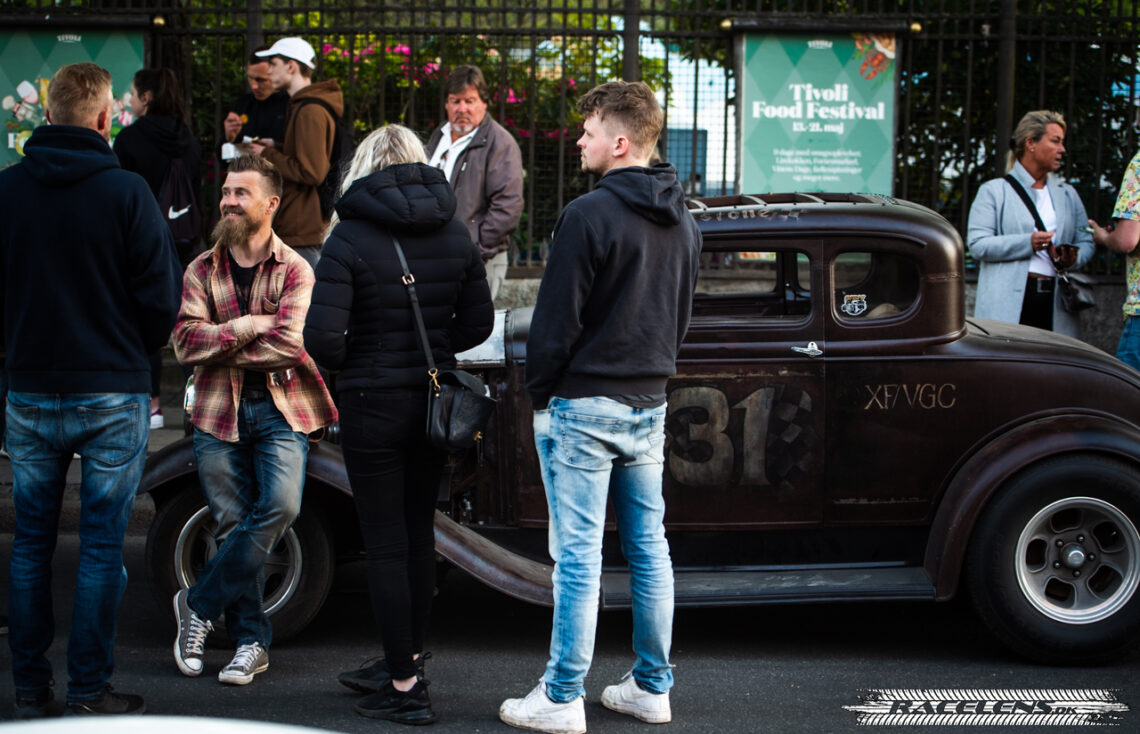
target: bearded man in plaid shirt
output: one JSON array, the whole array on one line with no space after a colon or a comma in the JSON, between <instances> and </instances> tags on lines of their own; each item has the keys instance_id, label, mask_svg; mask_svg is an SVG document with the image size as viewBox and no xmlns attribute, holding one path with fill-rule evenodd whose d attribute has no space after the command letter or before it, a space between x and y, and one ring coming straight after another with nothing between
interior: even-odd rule
<instances>
[{"instance_id":1,"label":"bearded man in plaid shirt","mask_svg":"<svg viewBox=\"0 0 1140 734\"><path fill-rule=\"evenodd\" d=\"M213 231L214 247L192 262L185 273L181 308L173 335L178 361L195 367L194 448L203 492L217 525L218 550L190 589L179 590L173 601L179 630L173 650L179 670L188 677L201 675L206 635L224 612L228 635L237 648L233 659L217 676L222 683L245 685L267 668L273 628L262 610L263 569L267 556L299 514L310 433L337 420L336 410L316 366L303 347L302 332L314 282L313 269L272 231L272 219L280 204L282 177L273 165L260 157L243 156L231 162L222 190L221 219Z\"/></svg>"}]
</instances>

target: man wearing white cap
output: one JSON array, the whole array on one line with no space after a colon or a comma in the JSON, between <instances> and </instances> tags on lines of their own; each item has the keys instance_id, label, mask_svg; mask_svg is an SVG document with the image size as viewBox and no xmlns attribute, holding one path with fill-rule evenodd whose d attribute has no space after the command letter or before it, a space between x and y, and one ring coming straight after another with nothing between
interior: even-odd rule
<instances>
[{"instance_id":1,"label":"man wearing white cap","mask_svg":"<svg viewBox=\"0 0 1140 734\"><path fill-rule=\"evenodd\" d=\"M276 89L289 94L284 138L280 147L253 142L250 149L274 164L284 177L284 192L274 224L275 232L314 267L318 259L326 223L322 216L318 187L328 175L336 130L335 116L340 117L344 110L343 94L336 80L312 81L315 53L311 45L301 38L290 37L279 40L268 49L255 54L268 60L270 81Z\"/></svg>"}]
</instances>

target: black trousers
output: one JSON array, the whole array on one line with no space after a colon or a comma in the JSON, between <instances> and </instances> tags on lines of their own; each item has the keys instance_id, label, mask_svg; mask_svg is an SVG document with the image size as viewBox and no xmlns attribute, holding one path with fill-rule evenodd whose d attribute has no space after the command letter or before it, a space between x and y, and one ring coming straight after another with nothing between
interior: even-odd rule
<instances>
[{"instance_id":1,"label":"black trousers","mask_svg":"<svg viewBox=\"0 0 1140 734\"><path fill-rule=\"evenodd\" d=\"M1052 331L1053 325L1054 291L1056 284L1056 278L1035 278L1028 275L1019 323Z\"/></svg>"},{"instance_id":2,"label":"black trousers","mask_svg":"<svg viewBox=\"0 0 1140 734\"><path fill-rule=\"evenodd\" d=\"M366 556L367 577L374 615L379 628L389 670L393 679L413 678L416 673L412 654L422 652L435 584L434 510L445 454L433 448L425 438L427 386L420 390L400 390L346 391L339 394L340 421L346 469L354 495Z\"/></svg>"}]
</instances>

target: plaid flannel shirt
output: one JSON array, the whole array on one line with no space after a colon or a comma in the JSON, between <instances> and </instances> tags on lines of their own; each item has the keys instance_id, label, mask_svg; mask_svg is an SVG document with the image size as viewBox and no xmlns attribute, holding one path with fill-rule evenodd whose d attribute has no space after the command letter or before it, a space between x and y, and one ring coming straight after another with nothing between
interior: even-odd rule
<instances>
[{"instance_id":1,"label":"plaid flannel shirt","mask_svg":"<svg viewBox=\"0 0 1140 734\"><path fill-rule=\"evenodd\" d=\"M195 394L191 422L198 428L225 441L238 441L238 408L245 369L267 372L267 388L276 406L295 432L310 433L337 420L337 411L312 358L304 350L302 332L315 280L312 268L274 233L268 257L256 269L249 299L249 314L243 316L225 248L217 245L194 260L185 273L181 307L173 335L175 354L181 363L194 366ZM276 328L261 337L256 334L251 315L269 314L276 317Z\"/></svg>"}]
</instances>

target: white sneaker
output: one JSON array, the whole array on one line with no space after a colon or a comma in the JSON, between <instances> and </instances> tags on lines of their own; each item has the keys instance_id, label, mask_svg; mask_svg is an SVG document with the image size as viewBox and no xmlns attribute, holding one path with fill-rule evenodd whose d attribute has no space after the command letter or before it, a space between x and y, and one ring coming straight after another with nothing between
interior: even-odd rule
<instances>
[{"instance_id":1,"label":"white sneaker","mask_svg":"<svg viewBox=\"0 0 1140 734\"><path fill-rule=\"evenodd\" d=\"M245 685L251 682L256 674L263 672L268 669L268 653L259 643L251 643L238 647L234 656L230 663L219 672L218 680L223 683L238 685Z\"/></svg>"},{"instance_id":2,"label":"white sneaker","mask_svg":"<svg viewBox=\"0 0 1140 734\"><path fill-rule=\"evenodd\" d=\"M671 711L668 693L655 694L644 690L637 684L630 671L623 676L621 683L604 688L601 700L606 708L621 713L630 715L644 722L657 724L671 722Z\"/></svg>"},{"instance_id":3,"label":"white sneaker","mask_svg":"<svg viewBox=\"0 0 1140 734\"><path fill-rule=\"evenodd\" d=\"M547 697L545 681L540 680L537 686L524 698L508 699L501 704L499 715L503 722L515 727L554 734L586 734L586 725L584 707L584 695L568 703L554 703Z\"/></svg>"},{"instance_id":4,"label":"white sneaker","mask_svg":"<svg viewBox=\"0 0 1140 734\"><path fill-rule=\"evenodd\" d=\"M164 428L164 418L160 408L155 408L150 414L150 429L155 430Z\"/></svg>"}]
</instances>

